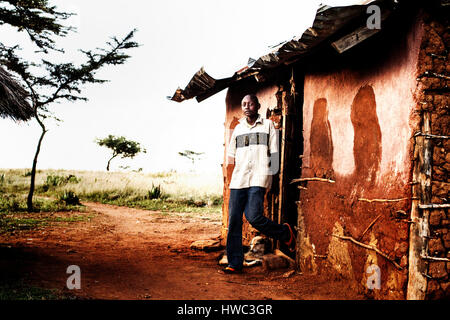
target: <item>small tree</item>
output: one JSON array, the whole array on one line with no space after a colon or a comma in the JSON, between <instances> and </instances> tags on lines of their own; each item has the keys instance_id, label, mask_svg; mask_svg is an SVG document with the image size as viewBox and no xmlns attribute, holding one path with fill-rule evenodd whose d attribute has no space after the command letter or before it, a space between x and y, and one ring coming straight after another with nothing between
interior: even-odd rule
<instances>
[{"instance_id":1,"label":"small tree","mask_svg":"<svg viewBox=\"0 0 450 320\"><path fill-rule=\"evenodd\" d=\"M104 146L112 150L113 154L111 158L108 160L106 170L109 171L111 161L115 158L119 156L122 158L134 158L139 152L146 153L145 149L141 147L139 143L131 140L127 140L124 136L117 137L113 135L108 135L108 137L101 139L96 139L96 143L100 146Z\"/></svg>"},{"instance_id":2,"label":"small tree","mask_svg":"<svg viewBox=\"0 0 450 320\"><path fill-rule=\"evenodd\" d=\"M97 79L96 72L108 65L119 65L125 63L130 56L125 54L125 50L137 47L137 43L133 41L135 29L122 39L112 38L107 44L106 48L98 48L94 50L80 50L85 56L85 61L79 65L69 62L62 63L50 61L46 55L49 51L58 52L65 52L62 48L57 47L55 38L65 36L75 28L65 26L61 23L73 14L57 11L55 6L50 6L47 0L9 0L0 2L0 25L7 24L27 33L31 41L40 49L35 52L40 63L23 58L20 54L20 46L9 47L0 42L0 63L16 74L28 92L35 118L42 130L37 145L31 171L30 186L27 202L28 212L34 211L32 201L35 188L35 181L37 162L44 136L48 131L45 125L45 119L52 118L58 120L49 109L50 105L63 101L88 101L82 94L83 84L103 83L107 80Z\"/></svg>"}]
</instances>

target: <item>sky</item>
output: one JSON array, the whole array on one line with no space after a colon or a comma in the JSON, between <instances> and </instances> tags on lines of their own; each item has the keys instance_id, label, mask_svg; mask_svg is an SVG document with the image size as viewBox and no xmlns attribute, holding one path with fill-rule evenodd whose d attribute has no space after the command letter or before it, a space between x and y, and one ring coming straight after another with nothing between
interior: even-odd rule
<instances>
[{"instance_id":1,"label":"sky","mask_svg":"<svg viewBox=\"0 0 450 320\"><path fill-rule=\"evenodd\" d=\"M113 134L139 142L148 152L131 159L113 159L110 170L122 170L121 166L133 171L141 168L145 172L157 172L175 170L180 172L192 170L207 173L220 173L223 154L226 89L199 104L195 99L179 103L166 99L179 87L184 88L195 73L202 67L215 79L231 76L234 72L246 65L249 57L258 58L272 50L268 47L302 34L313 22L315 13L321 2L331 5L348 5L355 1L335 0L323 1L213 0L181 0L153 1L130 0L126 2L114 0L49 0L61 10L77 14L66 22L78 29L56 43L65 49L65 55L53 54L45 59L80 63L82 56L78 50L102 47L112 36L123 37L134 28L138 30L134 38L141 46L128 52L132 56L125 64L118 66L108 66L97 74L99 78L109 80L106 84L87 85L83 87L83 95L88 98L87 102L63 102L51 105L50 110L63 122L58 122L48 119L46 123L49 130L44 139L38 161L38 169L58 169L103 171L111 154L110 150L96 145L95 140ZM9 119L0 119L0 168L30 168L40 133L40 128L35 120L17 123ZM19 33L2 25L2 41L6 44L20 44L25 55L31 57L33 48L23 32ZM178 155L179 151L190 150L204 153L194 168L190 161Z\"/></svg>"}]
</instances>

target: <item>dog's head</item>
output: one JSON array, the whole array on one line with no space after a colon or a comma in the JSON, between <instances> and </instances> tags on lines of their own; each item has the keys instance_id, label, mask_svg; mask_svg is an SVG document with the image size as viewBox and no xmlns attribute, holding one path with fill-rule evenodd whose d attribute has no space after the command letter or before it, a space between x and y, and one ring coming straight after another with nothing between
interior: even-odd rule
<instances>
[{"instance_id":1,"label":"dog's head","mask_svg":"<svg viewBox=\"0 0 450 320\"><path fill-rule=\"evenodd\" d=\"M253 238L250 243L250 248L249 253L250 251L252 255L256 256L260 256L264 255L267 251L268 245L268 239L261 236L257 236Z\"/></svg>"}]
</instances>

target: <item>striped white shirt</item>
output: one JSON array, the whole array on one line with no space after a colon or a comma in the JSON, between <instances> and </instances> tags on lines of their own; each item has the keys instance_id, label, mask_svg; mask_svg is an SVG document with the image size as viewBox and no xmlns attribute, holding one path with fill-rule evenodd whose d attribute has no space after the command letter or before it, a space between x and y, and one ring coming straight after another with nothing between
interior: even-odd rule
<instances>
[{"instance_id":1,"label":"striped white shirt","mask_svg":"<svg viewBox=\"0 0 450 320\"><path fill-rule=\"evenodd\" d=\"M227 156L234 158L235 165L229 187L231 189L238 189L256 186L270 188L272 181L272 175L278 172L278 134L271 120L264 119L259 114L257 119L253 125L249 125L245 117L240 119L238 124L233 131L227 151Z\"/></svg>"}]
</instances>

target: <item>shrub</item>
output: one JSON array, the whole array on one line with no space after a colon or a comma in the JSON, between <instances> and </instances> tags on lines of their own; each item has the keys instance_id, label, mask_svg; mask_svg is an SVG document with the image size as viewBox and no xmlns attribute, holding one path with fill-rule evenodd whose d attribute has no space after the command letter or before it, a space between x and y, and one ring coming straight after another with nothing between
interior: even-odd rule
<instances>
[{"instance_id":1,"label":"shrub","mask_svg":"<svg viewBox=\"0 0 450 320\"><path fill-rule=\"evenodd\" d=\"M59 199L65 202L67 206L68 205L79 205L81 204L77 195L72 191L65 191L60 195Z\"/></svg>"},{"instance_id":2,"label":"shrub","mask_svg":"<svg viewBox=\"0 0 450 320\"><path fill-rule=\"evenodd\" d=\"M24 211L26 207L26 205L24 200L19 198L15 195L2 195L4 196L0 196L0 212L11 212Z\"/></svg>"},{"instance_id":3,"label":"shrub","mask_svg":"<svg viewBox=\"0 0 450 320\"><path fill-rule=\"evenodd\" d=\"M211 196L208 201L208 205L211 206L217 206L222 205L223 201L223 196L221 195L217 195L219 196Z\"/></svg>"},{"instance_id":4,"label":"shrub","mask_svg":"<svg viewBox=\"0 0 450 320\"><path fill-rule=\"evenodd\" d=\"M182 205L190 207L204 207L208 204L203 200L196 200L191 197L190 198L177 200L175 201Z\"/></svg>"},{"instance_id":5,"label":"shrub","mask_svg":"<svg viewBox=\"0 0 450 320\"><path fill-rule=\"evenodd\" d=\"M56 187L65 184L66 182L64 178L64 177L56 175L47 175L46 179L45 184L47 187Z\"/></svg>"},{"instance_id":6,"label":"shrub","mask_svg":"<svg viewBox=\"0 0 450 320\"><path fill-rule=\"evenodd\" d=\"M75 184L80 182L81 180L82 179L78 178L74 175L69 175L66 179L68 183L71 183Z\"/></svg>"},{"instance_id":7,"label":"shrub","mask_svg":"<svg viewBox=\"0 0 450 320\"><path fill-rule=\"evenodd\" d=\"M65 176L53 175L47 175L46 180L42 188L44 192L48 191L50 188L64 185L68 183L79 183L80 181L81 180L74 175L70 175L66 177Z\"/></svg>"},{"instance_id":8,"label":"shrub","mask_svg":"<svg viewBox=\"0 0 450 320\"><path fill-rule=\"evenodd\" d=\"M149 190L146 198L151 200L152 199L159 199L163 197L163 193L160 186L161 185L155 186L152 184L152 186L151 190Z\"/></svg>"}]
</instances>

